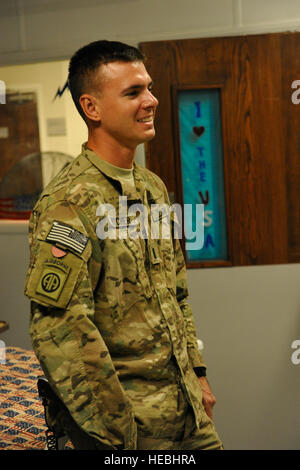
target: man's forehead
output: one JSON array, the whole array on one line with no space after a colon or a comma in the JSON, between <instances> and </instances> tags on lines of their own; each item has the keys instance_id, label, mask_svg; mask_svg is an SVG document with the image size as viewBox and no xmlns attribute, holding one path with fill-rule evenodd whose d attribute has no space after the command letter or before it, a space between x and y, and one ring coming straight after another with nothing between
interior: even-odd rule
<instances>
[{"instance_id":1,"label":"man's forehead","mask_svg":"<svg viewBox=\"0 0 300 470\"><path fill-rule=\"evenodd\" d=\"M100 80L113 82L119 85L130 86L130 82L135 81L146 82L150 82L151 78L148 73L143 62L139 61L129 62L116 61L101 65L98 71L98 76Z\"/></svg>"}]
</instances>

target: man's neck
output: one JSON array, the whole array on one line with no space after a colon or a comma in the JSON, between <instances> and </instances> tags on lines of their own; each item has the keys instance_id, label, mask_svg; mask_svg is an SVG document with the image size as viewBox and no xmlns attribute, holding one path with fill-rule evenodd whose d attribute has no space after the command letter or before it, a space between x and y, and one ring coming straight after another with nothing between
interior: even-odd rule
<instances>
[{"instance_id":1,"label":"man's neck","mask_svg":"<svg viewBox=\"0 0 300 470\"><path fill-rule=\"evenodd\" d=\"M97 138L93 135L89 134L87 143L87 147L95 152L99 157L113 165L122 168L132 168L135 155L136 148L129 148L112 139L101 139Z\"/></svg>"}]
</instances>

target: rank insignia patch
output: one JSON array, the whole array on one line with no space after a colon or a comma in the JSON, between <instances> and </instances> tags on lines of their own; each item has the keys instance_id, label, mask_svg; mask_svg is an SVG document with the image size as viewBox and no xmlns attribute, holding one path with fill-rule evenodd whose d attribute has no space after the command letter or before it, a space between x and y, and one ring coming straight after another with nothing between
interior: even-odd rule
<instances>
[{"instance_id":1,"label":"rank insignia patch","mask_svg":"<svg viewBox=\"0 0 300 470\"><path fill-rule=\"evenodd\" d=\"M80 254L83 252L88 242L88 237L80 232L71 227L60 222L54 221L49 233L46 238L46 241L57 244L61 247L69 249Z\"/></svg>"}]
</instances>

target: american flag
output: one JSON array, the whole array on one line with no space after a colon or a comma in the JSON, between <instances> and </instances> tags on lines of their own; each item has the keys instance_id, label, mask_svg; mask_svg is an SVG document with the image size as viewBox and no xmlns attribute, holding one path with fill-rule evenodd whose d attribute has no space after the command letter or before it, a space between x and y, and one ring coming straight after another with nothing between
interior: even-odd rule
<instances>
[{"instance_id":1,"label":"american flag","mask_svg":"<svg viewBox=\"0 0 300 470\"><path fill-rule=\"evenodd\" d=\"M88 237L80 232L69 226L57 221L54 221L52 226L46 238L46 240L52 243L58 244L64 248L68 248L72 250L81 254L84 250L86 246L88 241Z\"/></svg>"},{"instance_id":2,"label":"american flag","mask_svg":"<svg viewBox=\"0 0 300 470\"><path fill-rule=\"evenodd\" d=\"M30 196L30 200L31 204L24 201L24 197L8 198L0 198L0 219L29 219L31 214L32 208L33 207L32 196Z\"/></svg>"}]
</instances>

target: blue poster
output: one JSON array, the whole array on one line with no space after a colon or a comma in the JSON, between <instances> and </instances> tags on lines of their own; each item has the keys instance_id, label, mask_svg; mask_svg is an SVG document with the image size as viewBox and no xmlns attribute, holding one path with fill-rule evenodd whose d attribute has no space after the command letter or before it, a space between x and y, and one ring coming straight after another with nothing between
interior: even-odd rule
<instances>
[{"instance_id":1,"label":"blue poster","mask_svg":"<svg viewBox=\"0 0 300 470\"><path fill-rule=\"evenodd\" d=\"M204 204L204 218L201 222L204 226L203 248L199 249L189 249L191 245L186 238L186 251L187 261L224 260L228 259L227 250L226 222L224 185L221 115L220 100L220 89L215 88L211 89L189 90L180 90L178 94L181 165L182 170L183 200L184 205L191 205L195 207L200 204ZM191 210L189 217L185 216L185 233L195 228L196 221L196 210Z\"/></svg>"}]
</instances>

